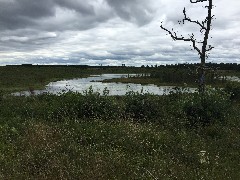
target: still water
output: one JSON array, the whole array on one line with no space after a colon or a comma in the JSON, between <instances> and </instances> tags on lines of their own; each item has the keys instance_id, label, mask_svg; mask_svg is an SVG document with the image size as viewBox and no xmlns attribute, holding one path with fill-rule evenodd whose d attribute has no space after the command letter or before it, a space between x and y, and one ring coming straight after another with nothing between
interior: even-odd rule
<instances>
[{"instance_id":1,"label":"still water","mask_svg":"<svg viewBox=\"0 0 240 180\"><path fill-rule=\"evenodd\" d=\"M14 95L21 96L27 96L31 94L36 94L34 95L46 93L57 94L61 94L68 91L83 93L91 87L93 87L92 88L94 92L98 92L103 95L104 88L108 88L106 89L109 90L109 95L124 95L128 92L130 91L147 93L147 92L158 95L168 94L172 90L173 86L163 86L159 87L153 84L145 85L129 83L108 83L100 82L106 79L121 78L126 78L130 76L138 76L135 74L103 74L101 75L93 75L89 77L85 78L81 78L68 80L63 80L49 83L45 88L44 90L35 90L31 92L27 91L25 91L14 93Z\"/></svg>"}]
</instances>

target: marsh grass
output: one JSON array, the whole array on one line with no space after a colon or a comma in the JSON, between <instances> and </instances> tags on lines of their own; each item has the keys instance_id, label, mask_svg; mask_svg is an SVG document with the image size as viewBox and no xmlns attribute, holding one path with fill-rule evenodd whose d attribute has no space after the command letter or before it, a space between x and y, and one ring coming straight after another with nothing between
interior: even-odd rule
<instances>
[{"instance_id":1,"label":"marsh grass","mask_svg":"<svg viewBox=\"0 0 240 180\"><path fill-rule=\"evenodd\" d=\"M239 170L240 166L239 155L240 141L239 120L240 116L239 89L238 84L230 84L223 90L209 89L202 98L198 93L185 93L181 91L174 91L168 95L160 96L139 92L129 92L124 96L108 96L108 90L104 89L103 96L94 92L91 88L82 94L70 92L66 92L61 95L44 94L35 96L21 97L5 95L11 91L38 89L53 80L68 78L82 77L92 73L92 70L69 67L60 68L42 67L22 67L15 69L11 67L1 67L0 76L1 89L0 96L0 179L240 179ZM128 69L121 69L95 70L96 73L128 73L137 73L141 70ZM176 78L165 74L166 82L172 81L177 82ZM154 81L160 81L156 73L154 77L150 78ZM148 77L144 77L146 82L150 81ZM147 69L141 69L143 73Z\"/></svg>"},{"instance_id":2,"label":"marsh grass","mask_svg":"<svg viewBox=\"0 0 240 180\"><path fill-rule=\"evenodd\" d=\"M46 94L36 96L22 97L7 96L0 101L0 178L5 179L177 179L239 179L240 175L239 170L240 165L239 158L240 137L239 126L239 102L230 102L228 94L221 91L211 90L206 94L207 108L207 114L198 114L208 119L210 123L202 123L200 119L187 113L186 108L196 107L199 103L198 94L190 94L178 92L174 92L167 96L159 96L143 93L130 92L124 96L109 96L106 88L104 97L94 92L90 89L83 94L67 92L60 96L56 95ZM207 162L202 160L201 152L205 152ZM189 126L193 119L199 123ZM220 113L220 116L215 116L215 112Z\"/></svg>"},{"instance_id":3,"label":"marsh grass","mask_svg":"<svg viewBox=\"0 0 240 180\"><path fill-rule=\"evenodd\" d=\"M87 77L94 72L94 74L115 73L142 73L148 70L143 69L131 67L123 68L85 68L70 66L40 66L34 65L36 66L0 66L0 90L4 91L5 93L14 92L25 90L38 89L43 89L48 83L59 80L67 79L80 78Z\"/></svg>"}]
</instances>

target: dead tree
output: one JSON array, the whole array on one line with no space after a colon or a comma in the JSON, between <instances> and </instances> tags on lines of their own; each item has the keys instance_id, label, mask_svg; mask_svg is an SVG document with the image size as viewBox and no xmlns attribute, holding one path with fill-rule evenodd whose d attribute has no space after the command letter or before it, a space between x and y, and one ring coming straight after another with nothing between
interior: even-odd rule
<instances>
[{"instance_id":1,"label":"dead tree","mask_svg":"<svg viewBox=\"0 0 240 180\"><path fill-rule=\"evenodd\" d=\"M169 33L174 41L179 40L184 41L188 41L192 43L193 49L195 49L198 53L200 57L201 61L199 68L196 70L200 71L199 74L199 92L204 92L205 88L205 71L206 67L205 64L206 60L208 57L208 52L214 48L213 46L209 45L208 44L209 33L211 29L212 23L212 21L214 17L214 15L212 15L212 11L213 7L212 0L190 0L191 3L197 3L208 2L207 6L204 7L208 9L208 14L206 18L201 22L197 20L193 20L187 16L185 7L183 11L184 17L182 21L177 21L180 23L179 24L187 22L194 23L200 27L200 33L204 35L203 41L197 41L193 33L188 35L190 36L188 37L178 36L176 32L168 30L161 24L161 28ZM198 47L198 44L201 44L201 48Z\"/></svg>"}]
</instances>

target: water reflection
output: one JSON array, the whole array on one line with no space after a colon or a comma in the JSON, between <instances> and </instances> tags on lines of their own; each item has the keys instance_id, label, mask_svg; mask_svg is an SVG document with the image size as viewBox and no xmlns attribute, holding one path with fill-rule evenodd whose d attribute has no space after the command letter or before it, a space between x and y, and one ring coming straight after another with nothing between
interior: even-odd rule
<instances>
[{"instance_id":1,"label":"water reflection","mask_svg":"<svg viewBox=\"0 0 240 180\"><path fill-rule=\"evenodd\" d=\"M240 78L236 76L226 76L226 78L225 76L226 80L231 81L240 82ZM223 78L225 77L220 77Z\"/></svg>"},{"instance_id":2,"label":"water reflection","mask_svg":"<svg viewBox=\"0 0 240 180\"><path fill-rule=\"evenodd\" d=\"M44 90L36 90L32 92L26 91L14 93L14 95L21 96L21 95L28 96L32 94L36 94L34 95L46 93L57 94L61 94L68 91L78 92L82 93L90 88L91 86L94 92L98 92L103 95L104 88L108 88L106 89L109 90L109 95L125 95L127 91L128 92L131 91L156 94L156 95L160 95L167 94L172 90L173 86L163 86L159 87L153 84L145 85L129 83L107 83L99 82L106 79L121 78L125 78L135 76L139 76L136 74L104 74L100 75L93 75L89 77L85 78L81 78L69 80L63 80L49 83Z\"/></svg>"}]
</instances>

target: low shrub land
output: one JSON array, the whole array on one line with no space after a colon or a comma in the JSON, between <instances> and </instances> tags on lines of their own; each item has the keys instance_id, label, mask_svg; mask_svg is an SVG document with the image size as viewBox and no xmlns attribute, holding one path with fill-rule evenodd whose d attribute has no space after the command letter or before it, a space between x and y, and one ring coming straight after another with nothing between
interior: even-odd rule
<instances>
[{"instance_id":1,"label":"low shrub land","mask_svg":"<svg viewBox=\"0 0 240 180\"><path fill-rule=\"evenodd\" d=\"M0 179L240 179L240 173L240 140L239 102L238 97L238 86L229 84L226 89L208 89L203 93L187 93L176 88L168 95L159 96L140 92L129 92L124 96L108 96L108 89L104 90L103 95L93 92L91 88L84 93L67 92L61 95L45 94L27 97L2 95L0 101Z\"/></svg>"}]
</instances>

